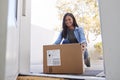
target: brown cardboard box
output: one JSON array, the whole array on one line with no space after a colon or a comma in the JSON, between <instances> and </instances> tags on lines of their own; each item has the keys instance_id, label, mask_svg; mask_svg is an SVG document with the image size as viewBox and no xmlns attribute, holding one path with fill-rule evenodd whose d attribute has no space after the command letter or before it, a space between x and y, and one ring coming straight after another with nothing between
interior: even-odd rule
<instances>
[{"instance_id":1,"label":"brown cardboard box","mask_svg":"<svg viewBox=\"0 0 120 80\"><path fill-rule=\"evenodd\" d=\"M43 72L46 73L60 73L75 74L82 74L84 72L83 59L83 55L82 53L80 44L64 44L60 45L44 45L43 48L43 54L44 52L43 57Z\"/></svg>"}]
</instances>

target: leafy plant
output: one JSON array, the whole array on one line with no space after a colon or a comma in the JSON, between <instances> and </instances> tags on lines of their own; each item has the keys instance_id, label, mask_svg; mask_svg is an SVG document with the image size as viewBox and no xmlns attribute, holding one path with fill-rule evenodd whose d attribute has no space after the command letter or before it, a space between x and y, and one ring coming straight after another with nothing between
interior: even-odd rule
<instances>
[{"instance_id":1,"label":"leafy plant","mask_svg":"<svg viewBox=\"0 0 120 80\"><path fill-rule=\"evenodd\" d=\"M103 54L102 43L103 42L97 42L94 46L94 47L96 50L97 51L101 54Z\"/></svg>"}]
</instances>

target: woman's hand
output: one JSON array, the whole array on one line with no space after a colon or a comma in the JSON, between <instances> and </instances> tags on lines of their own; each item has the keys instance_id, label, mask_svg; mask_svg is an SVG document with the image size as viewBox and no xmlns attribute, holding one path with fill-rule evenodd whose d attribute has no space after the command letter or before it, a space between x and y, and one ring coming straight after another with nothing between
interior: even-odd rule
<instances>
[{"instance_id":1,"label":"woman's hand","mask_svg":"<svg viewBox=\"0 0 120 80\"><path fill-rule=\"evenodd\" d=\"M82 51L84 52L86 49L86 44L84 43L82 43L81 46Z\"/></svg>"}]
</instances>

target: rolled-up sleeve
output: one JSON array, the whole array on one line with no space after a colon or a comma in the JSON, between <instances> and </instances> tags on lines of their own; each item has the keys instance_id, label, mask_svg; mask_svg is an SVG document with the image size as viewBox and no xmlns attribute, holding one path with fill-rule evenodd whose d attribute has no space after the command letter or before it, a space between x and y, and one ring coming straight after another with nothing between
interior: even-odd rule
<instances>
[{"instance_id":1,"label":"rolled-up sleeve","mask_svg":"<svg viewBox=\"0 0 120 80\"><path fill-rule=\"evenodd\" d=\"M86 40L83 28L81 26L79 29L80 41L80 43L87 43Z\"/></svg>"}]
</instances>

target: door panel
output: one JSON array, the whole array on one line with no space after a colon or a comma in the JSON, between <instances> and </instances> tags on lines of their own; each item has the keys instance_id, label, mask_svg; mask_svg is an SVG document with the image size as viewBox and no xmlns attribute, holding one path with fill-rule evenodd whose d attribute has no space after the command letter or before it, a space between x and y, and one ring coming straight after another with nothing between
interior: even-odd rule
<instances>
[{"instance_id":1,"label":"door panel","mask_svg":"<svg viewBox=\"0 0 120 80\"><path fill-rule=\"evenodd\" d=\"M18 5L17 0L8 0L8 9L7 24L7 33L6 38L7 36L6 45L6 54L5 61L6 59L5 72L5 80L15 80L18 74L19 74L18 70L18 66L19 62L18 64L19 56L19 23L18 12L17 14L18 10Z\"/></svg>"}]
</instances>

